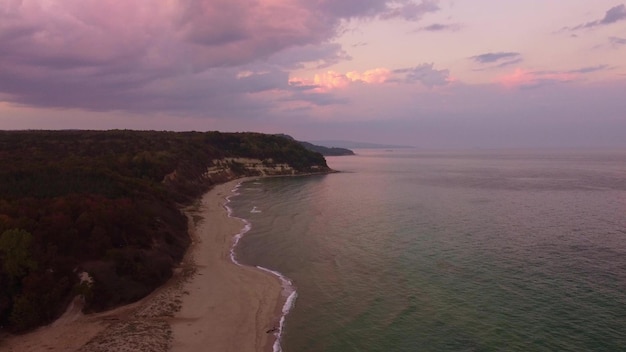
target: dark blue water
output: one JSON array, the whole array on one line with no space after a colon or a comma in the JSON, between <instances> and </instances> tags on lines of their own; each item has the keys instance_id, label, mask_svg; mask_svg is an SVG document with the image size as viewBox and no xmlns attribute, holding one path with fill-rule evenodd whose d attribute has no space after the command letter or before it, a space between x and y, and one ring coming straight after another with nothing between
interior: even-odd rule
<instances>
[{"instance_id":1,"label":"dark blue water","mask_svg":"<svg viewBox=\"0 0 626 352\"><path fill-rule=\"evenodd\" d=\"M277 270L292 279L298 290L297 303L287 318L282 346L286 352L315 351L626 351L626 152L551 152L529 151L469 152L363 151L356 156L327 158L330 166L343 172L324 176L262 179L244 184L231 204L237 216L248 219L253 227L241 241L237 250L241 262Z\"/></svg>"}]
</instances>

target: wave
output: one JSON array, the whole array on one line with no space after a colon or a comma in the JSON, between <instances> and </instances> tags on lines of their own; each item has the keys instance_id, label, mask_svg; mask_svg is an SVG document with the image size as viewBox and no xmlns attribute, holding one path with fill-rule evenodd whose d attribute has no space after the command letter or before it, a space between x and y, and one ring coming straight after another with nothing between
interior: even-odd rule
<instances>
[{"instance_id":1,"label":"wave","mask_svg":"<svg viewBox=\"0 0 626 352\"><path fill-rule=\"evenodd\" d=\"M233 209L226 204L231 203L231 197L236 196L240 194L238 191L241 185L240 181L234 188L231 192L232 194L226 197L225 198L226 202L223 207L227 210L228 217L240 220L244 223L244 226L239 233L236 234L233 239L233 244L230 249L230 258L233 263L237 265L242 266L242 264L238 262L236 258L235 249L243 235L248 232L251 228L251 223L245 219L236 217L233 214Z\"/></svg>"},{"instance_id":2,"label":"wave","mask_svg":"<svg viewBox=\"0 0 626 352\"><path fill-rule=\"evenodd\" d=\"M284 325L286 317L293 307L294 307L297 296L297 291L292 281L281 273L270 269L259 266L255 267L259 269L270 273L278 277L281 283L282 290L281 294L285 300L282 309L278 328L273 332L275 339L273 346L273 352L282 352L281 342ZM245 224L241 231L234 236L233 243L230 249L230 257L232 262L237 265L243 266L236 258L235 250L240 240L246 233L250 231L252 227L250 222L245 219L237 217L233 215L233 209L226 204L231 203L231 197L240 195L239 190L242 182L239 182L231 191L231 195L225 197L226 201L224 207L227 211L228 217L240 220ZM262 212L254 206L251 212Z\"/></svg>"},{"instance_id":3,"label":"wave","mask_svg":"<svg viewBox=\"0 0 626 352\"><path fill-rule=\"evenodd\" d=\"M288 314L295 305L295 301L297 297L297 292L291 280L286 277L279 272L259 266L255 266L259 269L270 273L276 276L280 279L282 288L282 296L286 298L285 302L282 307L281 316L277 330L273 333L276 339L273 345L273 352L282 352L282 349L280 343L284 326L285 319Z\"/></svg>"}]
</instances>

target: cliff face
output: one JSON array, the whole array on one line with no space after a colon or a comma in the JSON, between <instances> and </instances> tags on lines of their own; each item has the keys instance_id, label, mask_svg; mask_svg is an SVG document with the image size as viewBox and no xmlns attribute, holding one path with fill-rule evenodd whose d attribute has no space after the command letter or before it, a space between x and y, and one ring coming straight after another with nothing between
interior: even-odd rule
<instances>
[{"instance_id":1,"label":"cliff face","mask_svg":"<svg viewBox=\"0 0 626 352\"><path fill-rule=\"evenodd\" d=\"M96 311L139 300L170 277L174 265L180 261L189 243L186 218L180 212L180 206L191 202L215 184L244 176L267 175L290 175L330 172L322 155L307 150L296 142L275 136L251 133L190 132L186 133L123 131L21 131L17 132L0 132L0 259L0 326L13 331L26 330L51 321L58 316L77 293L86 296L87 311Z\"/></svg>"}]
</instances>

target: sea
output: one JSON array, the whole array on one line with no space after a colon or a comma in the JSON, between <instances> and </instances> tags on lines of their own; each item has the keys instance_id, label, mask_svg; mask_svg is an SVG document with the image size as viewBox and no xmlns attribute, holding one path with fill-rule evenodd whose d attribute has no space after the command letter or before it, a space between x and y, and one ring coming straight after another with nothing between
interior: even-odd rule
<instances>
[{"instance_id":1,"label":"sea","mask_svg":"<svg viewBox=\"0 0 626 352\"><path fill-rule=\"evenodd\" d=\"M355 156L327 157L328 165L339 173L301 177L262 178L239 184L228 203L233 215L246 222L232 255L243 264L262 267L282 277L288 301L274 350L288 352L413 351L626 351L626 151L572 150L520 150L424 151L413 149L357 150Z\"/></svg>"}]
</instances>

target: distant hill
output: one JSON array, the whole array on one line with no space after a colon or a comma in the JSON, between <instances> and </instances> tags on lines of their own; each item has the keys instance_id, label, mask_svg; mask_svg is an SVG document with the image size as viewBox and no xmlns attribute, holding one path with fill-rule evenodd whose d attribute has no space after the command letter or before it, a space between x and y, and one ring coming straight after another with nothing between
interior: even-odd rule
<instances>
[{"instance_id":1,"label":"distant hill","mask_svg":"<svg viewBox=\"0 0 626 352\"><path fill-rule=\"evenodd\" d=\"M316 145L312 143L308 142L300 141L295 140L294 138L288 135L284 134L277 134L277 135L291 140L296 141L306 148L308 150L320 153L324 156L337 156L354 155L355 153L351 150L346 148L340 147L328 146Z\"/></svg>"},{"instance_id":2,"label":"distant hill","mask_svg":"<svg viewBox=\"0 0 626 352\"><path fill-rule=\"evenodd\" d=\"M324 140L320 141L314 141L310 142L320 146L331 147L343 148L358 149L393 149L416 148L413 146L399 145L385 144L381 144L362 142L347 141L337 140Z\"/></svg>"}]
</instances>

